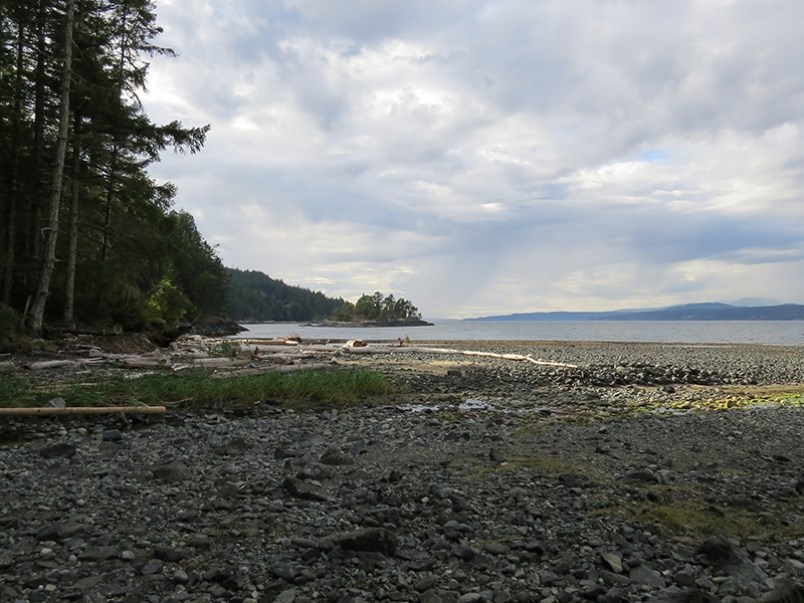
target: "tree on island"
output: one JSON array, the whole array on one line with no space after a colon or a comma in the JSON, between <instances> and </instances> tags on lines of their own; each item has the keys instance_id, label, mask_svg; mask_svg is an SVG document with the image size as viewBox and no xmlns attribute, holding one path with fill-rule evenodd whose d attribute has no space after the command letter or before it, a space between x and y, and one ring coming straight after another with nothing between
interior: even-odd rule
<instances>
[{"instance_id":1,"label":"tree on island","mask_svg":"<svg viewBox=\"0 0 804 603\"><path fill-rule=\"evenodd\" d=\"M356 303L346 302L334 311L330 319L337 322L374 321L378 322L397 321L416 321L421 320L421 313L410 301L403 298L397 299L391 294L385 296L377 290L373 295L363 294Z\"/></svg>"}]
</instances>

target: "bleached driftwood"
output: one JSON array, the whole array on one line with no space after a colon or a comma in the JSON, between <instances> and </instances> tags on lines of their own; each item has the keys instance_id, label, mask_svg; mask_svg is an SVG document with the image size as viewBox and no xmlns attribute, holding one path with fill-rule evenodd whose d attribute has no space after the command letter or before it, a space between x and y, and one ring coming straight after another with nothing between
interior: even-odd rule
<instances>
[{"instance_id":1,"label":"bleached driftwood","mask_svg":"<svg viewBox=\"0 0 804 603\"><path fill-rule=\"evenodd\" d=\"M289 346L277 345L270 344L272 345L254 345L246 346L244 350L251 350L255 353L260 353L264 352L271 353L288 353ZM321 344L310 344L308 345L300 345L290 348L293 349L295 354L297 350L302 350L305 352L327 352L331 353L336 351L338 348Z\"/></svg>"},{"instance_id":2,"label":"bleached driftwood","mask_svg":"<svg viewBox=\"0 0 804 603\"><path fill-rule=\"evenodd\" d=\"M209 368L222 368L249 364L248 360L222 357L214 357L212 358L197 358L192 360L192 364Z\"/></svg>"},{"instance_id":3,"label":"bleached driftwood","mask_svg":"<svg viewBox=\"0 0 804 603\"><path fill-rule=\"evenodd\" d=\"M552 361L536 359L529 355L511 354L503 354L471 350L463 350L443 348L411 347L405 347L403 353L412 353L442 355L458 355L475 356L497 358L516 361L524 361L539 365L552 366L568 368L577 368L577 365ZM385 346L381 347L343 348L341 352L351 354L365 354L402 353L399 347L392 347Z\"/></svg>"},{"instance_id":4,"label":"bleached driftwood","mask_svg":"<svg viewBox=\"0 0 804 603\"><path fill-rule=\"evenodd\" d=\"M169 366L168 358L162 357L127 356L129 357L118 357L113 361L128 368L156 368Z\"/></svg>"},{"instance_id":5,"label":"bleached driftwood","mask_svg":"<svg viewBox=\"0 0 804 603\"><path fill-rule=\"evenodd\" d=\"M34 362L24 366L26 369L33 370L42 370L55 368L59 368L67 366L72 366L78 364L74 361L70 360L53 360L49 361L44 361Z\"/></svg>"},{"instance_id":6,"label":"bleached driftwood","mask_svg":"<svg viewBox=\"0 0 804 603\"><path fill-rule=\"evenodd\" d=\"M304 360L318 357L320 354L316 352L308 352L303 350L296 353L274 353L266 355L264 354L252 354L252 359L256 361L285 362L293 362L299 360Z\"/></svg>"}]
</instances>

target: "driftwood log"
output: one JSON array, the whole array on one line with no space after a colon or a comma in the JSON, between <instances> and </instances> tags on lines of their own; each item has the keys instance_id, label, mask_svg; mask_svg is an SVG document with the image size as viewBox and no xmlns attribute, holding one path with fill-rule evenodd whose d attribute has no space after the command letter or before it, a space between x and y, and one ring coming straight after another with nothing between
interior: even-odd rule
<instances>
[{"instance_id":1,"label":"driftwood log","mask_svg":"<svg viewBox=\"0 0 804 603\"><path fill-rule=\"evenodd\" d=\"M457 355L474 356L496 358L517 361L523 361L538 365L552 366L568 368L577 368L577 365L552 361L536 359L529 355L511 354L502 354L490 352L441 348L413 347L405 347L400 350L400 347L359 347L361 348L344 347L341 351L348 354L370 354L399 353L403 350L406 353L433 354L434 355Z\"/></svg>"}]
</instances>

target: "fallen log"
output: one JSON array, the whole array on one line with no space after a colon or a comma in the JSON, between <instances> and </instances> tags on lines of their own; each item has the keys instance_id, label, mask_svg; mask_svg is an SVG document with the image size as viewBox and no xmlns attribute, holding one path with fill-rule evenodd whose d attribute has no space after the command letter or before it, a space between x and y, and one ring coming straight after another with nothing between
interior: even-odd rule
<instances>
[{"instance_id":1,"label":"fallen log","mask_svg":"<svg viewBox=\"0 0 804 603\"><path fill-rule=\"evenodd\" d=\"M504 354L489 352L443 348L411 347L404 347L404 348L384 346L380 347L369 347L349 348L342 348L341 352L347 354L357 354L412 353L440 355L460 355L486 357L528 362L537 365L552 366L568 368L577 368L577 365L552 361L542 360L536 359L529 355L511 354L510 353Z\"/></svg>"},{"instance_id":2,"label":"fallen log","mask_svg":"<svg viewBox=\"0 0 804 603\"><path fill-rule=\"evenodd\" d=\"M30 370L40 370L64 367L65 366L70 366L76 364L73 360L52 360L50 361L44 361L34 362L23 366Z\"/></svg>"},{"instance_id":3,"label":"fallen log","mask_svg":"<svg viewBox=\"0 0 804 603\"><path fill-rule=\"evenodd\" d=\"M120 358L117 358L114 362L128 368L149 368L168 367L169 363L168 359L164 358L127 357Z\"/></svg>"},{"instance_id":4,"label":"fallen log","mask_svg":"<svg viewBox=\"0 0 804 603\"><path fill-rule=\"evenodd\" d=\"M219 368L244 365L248 364L248 360L229 358L217 357L219 358L196 358L191 360L192 364L205 367Z\"/></svg>"},{"instance_id":5,"label":"fallen log","mask_svg":"<svg viewBox=\"0 0 804 603\"><path fill-rule=\"evenodd\" d=\"M241 348L256 353L260 353L264 352L273 353L287 353L290 346L276 345L254 345ZM338 348L321 344L311 344L307 345L299 346L295 348L293 353L315 351L313 352L334 353L338 350Z\"/></svg>"},{"instance_id":6,"label":"fallen log","mask_svg":"<svg viewBox=\"0 0 804 603\"><path fill-rule=\"evenodd\" d=\"M65 407L61 408L47 407L0 408L0 416L40 416L63 415L90 414L114 414L118 413L135 414L160 414L166 411L166 406L118 406L116 407Z\"/></svg>"}]
</instances>

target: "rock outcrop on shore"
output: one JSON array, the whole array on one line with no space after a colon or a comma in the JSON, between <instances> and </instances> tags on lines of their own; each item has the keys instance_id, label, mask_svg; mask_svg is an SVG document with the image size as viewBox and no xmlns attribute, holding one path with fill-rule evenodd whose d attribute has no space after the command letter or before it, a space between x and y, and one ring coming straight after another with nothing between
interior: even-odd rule
<instances>
[{"instance_id":1,"label":"rock outcrop on shore","mask_svg":"<svg viewBox=\"0 0 804 603\"><path fill-rule=\"evenodd\" d=\"M522 352L579 365L577 369L528 365L497 359L429 358L413 364L408 357L353 357L342 362L350 366L375 366L405 387L405 393L359 407L288 410L264 402L248 409L182 411L159 418L19 419L2 425L0 451L0 601L281 601L545 602L729 602L801 600L804 566L804 459L800 444L804 418L794 391L804 380L804 349L745 346L685 346L634 344L546 344L498 342L486 349ZM697 411L699 399L732 397L772 385L776 403L741 404L721 411Z\"/></svg>"}]
</instances>

